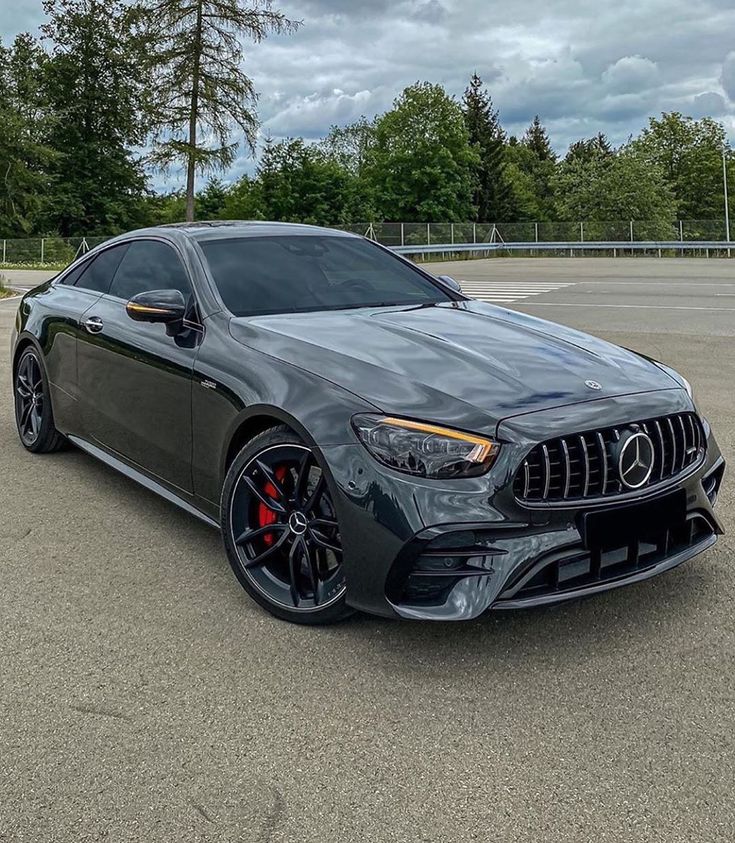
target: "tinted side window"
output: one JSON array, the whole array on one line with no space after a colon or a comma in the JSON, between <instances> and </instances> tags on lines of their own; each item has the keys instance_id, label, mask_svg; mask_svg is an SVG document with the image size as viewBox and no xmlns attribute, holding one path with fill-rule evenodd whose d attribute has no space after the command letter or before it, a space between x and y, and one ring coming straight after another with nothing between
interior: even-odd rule
<instances>
[{"instance_id":1,"label":"tinted side window","mask_svg":"<svg viewBox=\"0 0 735 843\"><path fill-rule=\"evenodd\" d=\"M157 290L168 290L173 289L181 291L186 300L192 292L187 273L174 250L166 244L155 241L133 241L119 266L109 293L126 300L142 292Z\"/></svg>"},{"instance_id":2,"label":"tinted side window","mask_svg":"<svg viewBox=\"0 0 735 843\"><path fill-rule=\"evenodd\" d=\"M80 277L86 270L90 264L90 261L84 261L79 265L65 275L60 283L70 286L76 285L77 282Z\"/></svg>"},{"instance_id":3,"label":"tinted side window","mask_svg":"<svg viewBox=\"0 0 735 843\"><path fill-rule=\"evenodd\" d=\"M113 247L102 252L84 266L86 267L77 279L75 285L79 287L105 293L109 290L112 279L128 247L127 243L119 246Z\"/></svg>"}]
</instances>

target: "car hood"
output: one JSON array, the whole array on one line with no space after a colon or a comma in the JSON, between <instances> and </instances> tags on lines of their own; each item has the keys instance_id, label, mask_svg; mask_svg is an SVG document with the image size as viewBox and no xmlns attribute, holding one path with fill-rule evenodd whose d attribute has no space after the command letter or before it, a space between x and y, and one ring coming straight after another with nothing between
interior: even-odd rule
<instances>
[{"instance_id":1,"label":"car hood","mask_svg":"<svg viewBox=\"0 0 735 843\"><path fill-rule=\"evenodd\" d=\"M505 418L522 413L634 393L681 387L676 381L648 359L597 338L554 323L476 301L463 301L428 307L369 308L231 319L230 331L234 338L250 347L314 373L358 395L383 412L435 421L469 429L489 430ZM590 388L585 381L598 383L601 389Z\"/></svg>"}]
</instances>

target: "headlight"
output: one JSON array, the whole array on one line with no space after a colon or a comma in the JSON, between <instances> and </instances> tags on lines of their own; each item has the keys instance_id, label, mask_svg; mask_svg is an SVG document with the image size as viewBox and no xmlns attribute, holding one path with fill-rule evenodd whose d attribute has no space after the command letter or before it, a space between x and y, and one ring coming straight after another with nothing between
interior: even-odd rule
<instances>
[{"instance_id":1,"label":"headlight","mask_svg":"<svg viewBox=\"0 0 735 843\"><path fill-rule=\"evenodd\" d=\"M378 461L396 470L413 475L430 478L451 478L479 476L487 472L495 460L500 446L490 439L437 426L396 418L357 414L352 421L356 434L367 449Z\"/></svg>"}]
</instances>

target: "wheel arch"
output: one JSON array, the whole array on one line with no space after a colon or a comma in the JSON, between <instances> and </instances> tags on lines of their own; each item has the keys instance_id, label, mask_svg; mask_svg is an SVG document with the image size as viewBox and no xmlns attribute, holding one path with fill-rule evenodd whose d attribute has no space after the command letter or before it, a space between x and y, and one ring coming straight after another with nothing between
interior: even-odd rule
<instances>
[{"instance_id":1,"label":"wheel arch","mask_svg":"<svg viewBox=\"0 0 735 843\"><path fill-rule=\"evenodd\" d=\"M305 443L318 452L318 447L313 437L305 427L291 415L279 408L268 405L257 405L250 407L238 416L227 439L227 444L223 451L220 469L220 488L222 488L228 470L230 465L244 445L256 436L270 428L282 425L286 426L303 439Z\"/></svg>"},{"instance_id":2,"label":"wheel arch","mask_svg":"<svg viewBox=\"0 0 735 843\"><path fill-rule=\"evenodd\" d=\"M19 359L24 351L29 347L33 347L39 356L41 364L45 367L45 361L43 351L37 340L32 334L25 333L20 335L16 341L13 351L12 360L12 374L14 378Z\"/></svg>"}]
</instances>

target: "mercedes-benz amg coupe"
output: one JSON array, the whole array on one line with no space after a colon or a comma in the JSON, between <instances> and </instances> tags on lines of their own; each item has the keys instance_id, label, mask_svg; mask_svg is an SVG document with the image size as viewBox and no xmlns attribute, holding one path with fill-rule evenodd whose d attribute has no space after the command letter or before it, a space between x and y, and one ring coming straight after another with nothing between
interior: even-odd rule
<instances>
[{"instance_id":1,"label":"mercedes-benz amg coupe","mask_svg":"<svg viewBox=\"0 0 735 843\"><path fill-rule=\"evenodd\" d=\"M27 449L40 454L73 443L222 531L228 559L240 583L256 601L279 617L302 623L334 622L355 609L392 617L450 620L474 618L485 611L552 604L636 582L672 568L712 545L722 530L713 510L725 465L709 425L697 410L688 381L664 364L563 326L470 299L448 278L438 278L377 244L342 232L290 224L219 222L160 227L132 232L104 243L21 299L12 346L15 411L20 439Z\"/></svg>"}]
</instances>

